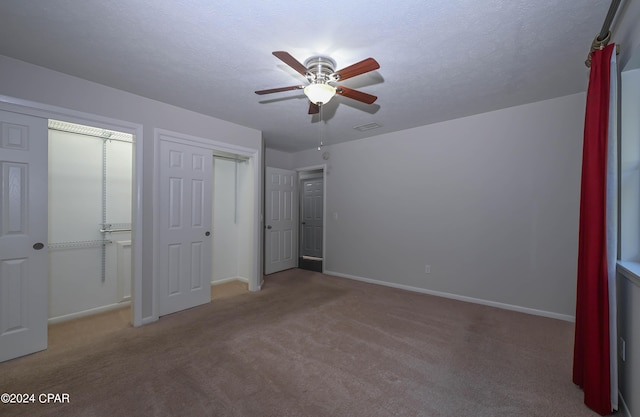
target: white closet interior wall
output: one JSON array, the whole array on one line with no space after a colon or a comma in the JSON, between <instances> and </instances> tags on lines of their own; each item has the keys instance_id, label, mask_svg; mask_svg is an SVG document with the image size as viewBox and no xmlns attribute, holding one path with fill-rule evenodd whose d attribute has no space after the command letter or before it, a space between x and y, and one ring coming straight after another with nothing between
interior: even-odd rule
<instances>
[{"instance_id":1,"label":"white closet interior wall","mask_svg":"<svg viewBox=\"0 0 640 417\"><path fill-rule=\"evenodd\" d=\"M118 139L116 133L87 127L86 133L76 125L51 121L49 133L49 269L50 285L49 314L50 322L56 322L118 307L130 301L131 279L131 256L132 138L130 134ZM57 129L73 129L75 125L78 134ZM113 137L107 140L99 135L105 135ZM105 229L122 231L100 232Z\"/></svg>"},{"instance_id":2,"label":"white closet interior wall","mask_svg":"<svg viewBox=\"0 0 640 417\"><path fill-rule=\"evenodd\" d=\"M251 275L252 242L250 238L254 219L251 217L253 180L253 165L251 161L237 156L215 156L214 161L214 184L213 225L213 273L212 284L238 279L246 282Z\"/></svg>"}]
</instances>

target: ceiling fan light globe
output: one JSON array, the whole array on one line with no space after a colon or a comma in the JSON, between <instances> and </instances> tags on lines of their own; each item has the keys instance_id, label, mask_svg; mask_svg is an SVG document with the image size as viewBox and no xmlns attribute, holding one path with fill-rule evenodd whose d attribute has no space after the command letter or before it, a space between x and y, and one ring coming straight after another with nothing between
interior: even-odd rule
<instances>
[{"instance_id":1,"label":"ceiling fan light globe","mask_svg":"<svg viewBox=\"0 0 640 417\"><path fill-rule=\"evenodd\" d=\"M318 105L325 104L334 96L336 92L336 88L328 84L311 84L303 89L305 94L309 99L313 103Z\"/></svg>"}]
</instances>

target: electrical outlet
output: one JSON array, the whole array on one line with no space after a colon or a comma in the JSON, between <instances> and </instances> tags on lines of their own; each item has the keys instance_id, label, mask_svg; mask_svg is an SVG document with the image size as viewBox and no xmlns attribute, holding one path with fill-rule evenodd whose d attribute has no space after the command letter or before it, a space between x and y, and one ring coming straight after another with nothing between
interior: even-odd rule
<instances>
[{"instance_id":1,"label":"electrical outlet","mask_svg":"<svg viewBox=\"0 0 640 417\"><path fill-rule=\"evenodd\" d=\"M430 274L431 270L431 269L430 265L425 265L425 272L426 274Z\"/></svg>"},{"instance_id":2,"label":"electrical outlet","mask_svg":"<svg viewBox=\"0 0 640 417\"><path fill-rule=\"evenodd\" d=\"M624 338L620 337L619 348L619 355L622 362L625 362L626 360L626 342Z\"/></svg>"}]
</instances>

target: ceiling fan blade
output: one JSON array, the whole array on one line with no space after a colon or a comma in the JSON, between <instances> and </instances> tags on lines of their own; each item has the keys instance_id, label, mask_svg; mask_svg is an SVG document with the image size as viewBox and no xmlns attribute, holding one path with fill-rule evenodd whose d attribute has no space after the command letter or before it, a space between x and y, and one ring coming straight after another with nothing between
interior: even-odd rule
<instances>
[{"instance_id":1,"label":"ceiling fan blade","mask_svg":"<svg viewBox=\"0 0 640 417\"><path fill-rule=\"evenodd\" d=\"M377 96L372 95L356 90L341 86L336 86L336 94L337 94L359 101L363 102L367 104L373 104L377 100Z\"/></svg>"},{"instance_id":2,"label":"ceiling fan blade","mask_svg":"<svg viewBox=\"0 0 640 417\"><path fill-rule=\"evenodd\" d=\"M283 51L276 51L272 53L272 54L281 60L286 64L292 68L303 76L306 76L307 68L287 52Z\"/></svg>"},{"instance_id":3,"label":"ceiling fan blade","mask_svg":"<svg viewBox=\"0 0 640 417\"><path fill-rule=\"evenodd\" d=\"M320 110L319 106L317 104L310 102L310 104L308 114L318 114Z\"/></svg>"},{"instance_id":4,"label":"ceiling fan blade","mask_svg":"<svg viewBox=\"0 0 640 417\"><path fill-rule=\"evenodd\" d=\"M340 70L336 71L334 74L339 78L336 78L340 81L362 74L378 69L380 66L376 60L372 58L368 58L359 62Z\"/></svg>"},{"instance_id":5,"label":"ceiling fan blade","mask_svg":"<svg viewBox=\"0 0 640 417\"><path fill-rule=\"evenodd\" d=\"M261 95L274 93L293 90L299 89L303 89L306 87L302 85L298 85L296 86L291 86L278 88L263 90L255 91L256 94Z\"/></svg>"}]
</instances>

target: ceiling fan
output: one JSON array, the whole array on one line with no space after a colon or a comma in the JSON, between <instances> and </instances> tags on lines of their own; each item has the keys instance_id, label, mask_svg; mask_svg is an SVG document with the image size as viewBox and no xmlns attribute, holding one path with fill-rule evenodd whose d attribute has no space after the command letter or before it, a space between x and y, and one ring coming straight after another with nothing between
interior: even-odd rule
<instances>
[{"instance_id":1,"label":"ceiling fan","mask_svg":"<svg viewBox=\"0 0 640 417\"><path fill-rule=\"evenodd\" d=\"M261 95L293 90L302 89L310 101L309 114L317 114L321 105L325 104L336 94L368 104L372 104L377 100L376 96L342 86L331 84L378 69L380 66L374 58L368 58L335 72L335 60L325 56L314 56L306 60L304 65L287 52L283 51L276 51L272 54L310 81L308 85L299 85L255 91L256 94Z\"/></svg>"}]
</instances>

